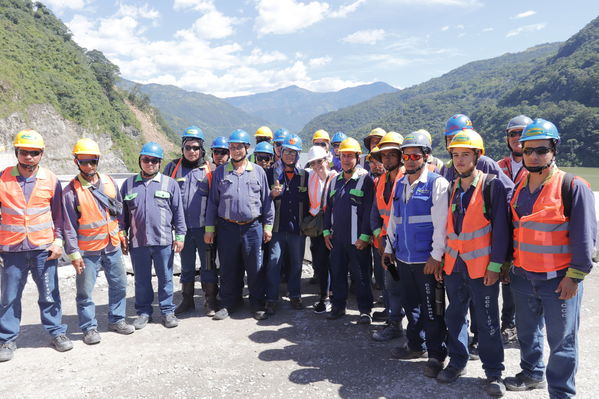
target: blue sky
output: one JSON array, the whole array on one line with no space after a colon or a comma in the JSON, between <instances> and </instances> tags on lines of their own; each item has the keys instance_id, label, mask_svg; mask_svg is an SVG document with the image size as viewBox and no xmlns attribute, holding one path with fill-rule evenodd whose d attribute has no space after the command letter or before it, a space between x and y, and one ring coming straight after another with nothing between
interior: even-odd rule
<instances>
[{"instance_id":1,"label":"blue sky","mask_svg":"<svg viewBox=\"0 0 599 399\"><path fill-rule=\"evenodd\" d=\"M470 61L489 58L509 52L519 52L537 44L565 40L599 15L599 0L544 1L478 0L169 0L149 1L127 0L45 0L45 4L64 21L74 34L74 40L84 48L100 50L119 67L124 78L144 83L172 84L182 88L223 97L270 91L294 84L315 91L331 91L374 81L384 81L400 89L438 76Z\"/></svg>"}]
</instances>

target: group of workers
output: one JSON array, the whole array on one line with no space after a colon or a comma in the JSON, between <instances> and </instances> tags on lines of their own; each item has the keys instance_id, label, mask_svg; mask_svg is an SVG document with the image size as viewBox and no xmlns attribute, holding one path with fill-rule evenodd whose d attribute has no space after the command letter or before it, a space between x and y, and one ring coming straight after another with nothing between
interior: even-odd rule
<instances>
[{"instance_id":1,"label":"group of workers","mask_svg":"<svg viewBox=\"0 0 599 399\"><path fill-rule=\"evenodd\" d=\"M63 189L53 173L39 165L46 147L40 134L32 130L19 131L14 141L17 165L5 169L0 176L0 254L2 258L0 318L0 362L13 359L21 316L21 297L29 270L38 289L41 320L58 352L73 348L62 322L57 267L63 248L76 270L76 305L85 344L101 342L92 294L100 268L108 281L108 330L127 335L153 321L152 264L157 277L160 320L167 329L178 326L178 315L195 309L196 256L200 258L199 272L206 316L222 321L241 307L246 276L252 316L259 321L275 315L281 302L280 283L286 281L290 308L303 310L301 280L306 235L309 239L315 280L319 285L319 298L312 310L334 320L345 316L349 292L355 292L359 313L358 324L370 325L373 318L387 322L371 338L384 342L405 336L405 344L390 351L398 359L427 358L423 374L442 383L452 383L465 373L468 360L480 358L486 377L484 391L498 398L507 390L520 391L547 387L551 398L574 397L578 357L577 338L584 277L591 271L596 232L595 202L589 183L558 168L555 162L560 136L554 123L521 115L509 121L505 135L510 154L498 163L485 156L484 142L466 115L456 114L447 121L443 137L451 159L446 165L432 155L432 137L425 129L402 135L376 128L364 139L365 153L359 142L339 131L331 138L325 130L315 131L305 164L300 162L302 139L284 129L258 128L252 153L250 135L241 129L212 141L211 160L207 160L203 130L192 125L182 133L181 157L167 164L160 174L165 152L156 142L145 143L139 153L139 173L125 180L120 189L111 177L98 171L101 154L97 142L81 138L73 147L73 160L80 173ZM135 278L135 320L129 325L125 319L127 281L122 256L130 254ZM522 371L504 380L504 344L517 341L520 347ZM181 255L181 304L173 304L173 253ZM383 311L373 312L372 275L382 292ZM544 329L551 353L546 367L543 361ZM504 306L499 309L500 288Z\"/></svg>"}]
</instances>

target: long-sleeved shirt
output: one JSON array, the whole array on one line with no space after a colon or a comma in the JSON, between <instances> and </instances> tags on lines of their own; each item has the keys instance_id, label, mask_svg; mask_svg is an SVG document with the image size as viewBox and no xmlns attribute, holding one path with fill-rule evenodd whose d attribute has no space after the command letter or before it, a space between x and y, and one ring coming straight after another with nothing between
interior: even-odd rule
<instances>
[{"instance_id":1,"label":"long-sleeved shirt","mask_svg":"<svg viewBox=\"0 0 599 399\"><path fill-rule=\"evenodd\" d=\"M484 204L491 207L489 214L492 230L490 262L488 269L496 272L500 271L502 265L511 259L511 244L512 240L511 217L508 201L508 191L498 179L493 179L490 184L491 194L490 192L491 204ZM465 192L461 186L461 178L456 181L457 186L453 198L453 202L449 205L453 210L453 220L455 233L459 235L462 230L463 220L474 190L478 184L481 184L481 175L479 172L474 178L471 184ZM453 271L467 273L467 267L461 256L458 256ZM448 192L451 198L452 193ZM483 214L479 217L485 217Z\"/></svg>"},{"instance_id":2,"label":"long-sleeved shirt","mask_svg":"<svg viewBox=\"0 0 599 399\"><path fill-rule=\"evenodd\" d=\"M370 220L371 228L376 238L379 234L383 226L383 221L378 208L376 197L373 201L373 202L370 214ZM389 173L386 173L376 179L374 185L375 193L375 198L376 196L376 188L378 184L384 184L383 197L386 203L388 203L394 186L396 182L395 179L391 180Z\"/></svg>"},{"instance_id":3,"label":"long-sleeved shirt","mask_svg":"<svg viewBox=\"0 0 599 399\"><path fill-rule=\"evenodd\" d=\"M502 171L498 163L490 158L483 155L478 160L476 167L479 170L485 173L496 175L506 188L510 189L508 200L511 199L511 195L514 184L510 178ZM446 178L449 182L453 182L458 176L451 160L441 168L441 175Z\"/></svg>"},{"instance_id":4,"label":"long-sleeved shirt","mask_svg":"<svg viewBox=\"0 0 599 399\"><path fill-rule=\"evenodd\" d=\"M330 184L328 196L329 196L328 203L324 214L323 225L324 229L323 234L325 236L332 234L335 240L340 240L353 245L358 238L364 241L369 241L372 234L372 230L370 226L370 213L374 196L374 184L372 179L362 167L357 167L352 176L346 181L344 177L344 173L340 173L338 177ZM353 190L355 190L361 176L366 172L361 190L364 194L360 197L349 193ZM352 206L357 206L357 220L352 215Z\"/></svg>"},{"instance_id":5,"label":"long-sleeved shirt","mask_svg":"<svg viewBox=\"0 0 599 399\"><path fill-rule=\"evenodd\" d=\"M572 188L572 198L570 219L568 225L570 252L572 256L570 267L559 271L546 273L530 272L518 267L514 267L514 272L531 280L544 280L566 276L582 279L592 270L592 257L596 242L597 232L597 224L594 195L592 191L579 179L575 179ZM529 176L522 182L524 186L517 197L516 210L520 217L530 215L537 199L545 182L557 171L555 165L546 180L531 194L528 184Z\"/></svg>"},{"instance_id":6,"label":"long-sleeved shirt","mask_svg":"<svg viewBox=\"0 0 599 399\"><path fill-rule=\"evenodd\" d=\"M172 232L174 228L176 241L184 241L186 229L183 205L178 184L171 178L159 173L151 179L143 179L140 173L130 177L121 185L121 193L123 200L123 229L130 232L129 239L131 247L136 247L160 245L170 245L173 241Z\"/></svg>"},{"instance_id":7,"label":"long-sleeved shirt","mask_svg":"<svg viewBox=\"0 0 599 399\"><path fill-rule=\"evenodd\" d=\"M430 256L436 260L441 261L444 254L446 242L446 229L448 198L448 191L449 183L445 178L441 177L435 180L432 192L432 202L431 213L433 226L432 247ZM419 182L426 183L428 172L427 168L423 168L420 177L410 184L408 178L411 175L406 175L397 182L394 201L400 200L406 203L411 199L413 191ZM395 241L396 225L400 216L395 214L395 207L392 207L392 211L387 229L387 241L385 249L385 253L394 253L393 244ZM401 254L395 253L396 258L402 261Z\"/></svg>"},{"instance_id":8,"label":"long-sleeved shirt","mask_svg":"<svg viewBox=\"0 0 599 399\"><path fill-rule=\"evenodd\" d=\"M42 250L46 249L51 245L62 247L63 243L63 226L64 222L63 218L62 201L62 187L57 178L54 194L50 202L50 206L54 228L54 233L55 239L53 243L39 246L31 243L27 238L18 244L8 246L4 252L22 252L34 250ZM12 176L15 176L17 181L20 186L24 196L26 203L28 202L36 183L37 178L46 178L45 173L53 173L46 169L38 169L35 175L27 178L21 176L17 166L14 166L11 171Z\"/></svg>"},{"instance_id":9,"label":"long-sleeved shirt","mask_svg":"<svg viewBox=\"0 0 599 399\"><path fill-rule=\"evenodd\" d=\"M302 218L308 214L309 206L307 187L309 179L309 173L305 171L300 172L300 169L294 167L293 176L290 180L284 172L276 177L274 169L270 169L266 171L269 187L275 186L275 178L279 183L282 190L281 195L273 199L275 211L275 218L273 227L273 231L278 232L284 232L296 234L300 234L300 223ZM305 173L304 177L303 186L300 185L302 179L300 173ZM302 213L300 216L300 203Z\"/></svg>"},{"instance_id":10,"label":"long-sleeved shirt","mask_svg":"<svg viewBox=\"0 0 599 399\"><path fill-rule=\"evenodd\" d=\"M80 211L78 198L72 185L69 184L64 188L62 201L64 216L64 241L66 253L71 260L78 259L82 256L93 256L116 251L119 247L113 245L109 239L107 246L101 250L97 251L83 251L79 249L78 242L78 235ZM83 189L91 189L92 184L79 175L75 176L81 184ZM93 185L97 190L104 192L103 187L102 180L100 178L97 183ZM106 209L96 200L100 212L106 217ZM116 194L116 200L122 203L122 198L120 193L117 189ZM119 219L120 230L123 230L122 215ZM112 182L117 187L116 182Z\"/></svg>"},{"instance_id":11,"label":"long-sleeved shirt","mask_svg":"<svg viewBox=\"0 0 599 399\"><path fill-rule=\"evenodd\" d=\"M239 222L245 222L259 218L265 230L272 231L274 216L274 208L265 171L258 165L246 161L246 166L241 173L236 172L231 162L219 166L213 173L213 183L209 193L206 217L206 232L214 232L218 217Z\"/></svg>"},{"instance_id":12,"label":"long-sleeved shirt","mask_svg":"<svg viewBox=\"0 0 599 399\"><path fill-rule=\"evenodd\" d=\"M182 163L177 171L175 179L179 185L182 199L186 225L188 229L197 228L205 227L205 219L209 189L208 175L204 167L193 168L189 168ZM168 163L164 170L164 174L170 176L175 168L178 160Z\"/></svg>"}]
</instances>

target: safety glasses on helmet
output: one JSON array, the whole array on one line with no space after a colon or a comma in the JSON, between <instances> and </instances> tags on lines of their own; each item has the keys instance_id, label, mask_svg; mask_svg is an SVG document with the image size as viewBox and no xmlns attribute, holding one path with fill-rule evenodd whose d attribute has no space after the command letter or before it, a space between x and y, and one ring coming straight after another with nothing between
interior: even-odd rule
<instances>
[{"instance_id":1,"label":"safety glasses on helmet","mask_svg":"<svg viewBox=\"0 0 599 399\"><path fill-rule=\"evenodd\" d=\"M523 154L528 155L532 155L533 152L540 156L545 155L550 152L554 150L553 149L549 147L528 147L523 149Z\"/></svg>"}]
</instances>

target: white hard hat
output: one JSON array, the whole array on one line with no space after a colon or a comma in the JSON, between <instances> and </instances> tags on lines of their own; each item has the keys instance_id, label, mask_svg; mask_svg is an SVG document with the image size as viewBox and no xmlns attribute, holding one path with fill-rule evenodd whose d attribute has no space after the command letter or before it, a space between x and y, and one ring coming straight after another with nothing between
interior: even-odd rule
<instances>
[{"instance_id":1,"label":"white hard hat","mask_svg":"<svg viewBox=\"0 0 599 399\"><path fill-rule=\"evenodd\" d=\"M308 159L306 163L306 167L308 167L311 162L317 160L322 159L326 159L328 155L326 151L323 147L319 146L312 146L309 151L308 154Z\"/></svg>"}]
</instances>

